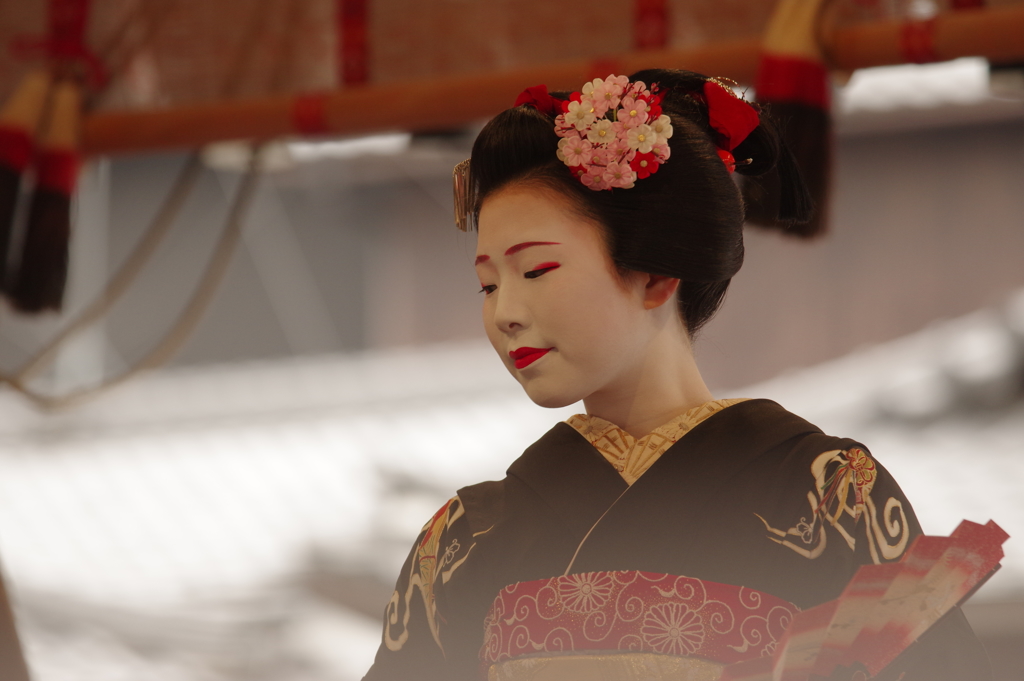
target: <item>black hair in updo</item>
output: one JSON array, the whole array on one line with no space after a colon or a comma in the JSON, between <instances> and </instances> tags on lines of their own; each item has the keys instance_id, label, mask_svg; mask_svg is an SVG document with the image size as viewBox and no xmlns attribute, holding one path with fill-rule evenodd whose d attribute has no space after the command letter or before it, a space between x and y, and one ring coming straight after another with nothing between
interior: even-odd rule
<instances>
[{"instance_id":1,"label":"black hair in updo","mask_svg":"<svg viewBox=\"0 0 1024 681\"><path fill-rule=\"evenodd\" d=\"M629 80L657 83L664 96L661 107L672 123L671 156L655 173L636 182L634 188L593 191L582 184L556 156L559 139L554 130L554 119L528 104L509 109L492 118L474 142L470 164L473 211L478 215L482 203L496 191L514 184L536 184L562 193L582 215L602 224L613 261L619 268L679 278L679 314L692 337L719 309L730 280L742 265L744 208L740 192L718 154L702 96L706 76L687 71L652 69L634 73ZM810 218L811 202L791 155L781 140L774 124L762 112L759 126L732 152L739 163L735 172L755 177L776 168L780 178L779 219L802 223ZM556 97L568 100L568 93L552 93Z\"/></svg>"}]
</instances>

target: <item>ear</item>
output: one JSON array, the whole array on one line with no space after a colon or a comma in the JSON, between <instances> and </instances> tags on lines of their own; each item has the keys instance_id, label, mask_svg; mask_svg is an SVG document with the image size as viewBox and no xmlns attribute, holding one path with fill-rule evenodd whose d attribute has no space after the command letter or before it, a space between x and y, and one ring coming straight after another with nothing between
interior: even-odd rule
<instances>
[{"instance_id":1,"label":"ear","mask_svg":"<svg viewBox=\"0 0 1024 681\"><path fill-rule=\"evenodd\" d=\"M678 289L680 282L678 278L673 278L661 275L648 274L644 292L644 308L650 310L661 306L670 300L673 300Z\"/></svg>"}]
</instances>

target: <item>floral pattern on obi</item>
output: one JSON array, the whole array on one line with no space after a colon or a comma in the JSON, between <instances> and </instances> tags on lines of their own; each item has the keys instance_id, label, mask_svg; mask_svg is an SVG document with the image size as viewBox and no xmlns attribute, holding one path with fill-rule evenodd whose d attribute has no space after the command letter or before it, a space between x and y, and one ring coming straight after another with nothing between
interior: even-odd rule
<instances>
[{"instance_id":1,"label":"floral pattern on obi","mask_svg":"<svg viewBox=\"0 0 1024 681\"><path fill-rule=\"evenodd\" d=\"M576 574L510 585L501 590L487 617L484 644L479 655L484 670L496 663L527 656L626 652L700 657L726 664L769 655L799 609L794 605L769 594L737 586L672 575L635 571L617 571Z\"/></svg>"}]
</instances>

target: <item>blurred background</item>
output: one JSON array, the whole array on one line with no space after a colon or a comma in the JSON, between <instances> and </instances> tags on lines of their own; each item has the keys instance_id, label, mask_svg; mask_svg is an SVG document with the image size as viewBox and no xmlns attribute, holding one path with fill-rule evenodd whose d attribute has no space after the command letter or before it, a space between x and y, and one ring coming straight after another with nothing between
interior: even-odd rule
<instances>
[{"instance_id":1,"label":"blurred background","mask_svg":"<svg viewBox=\"0 0 1024 681\"><path fill-rule=\"evenodd\" d=\"M594 2L585 7L530 0L213 0L0 0L0 102L11 101L26 74L45 62L72 69L81 89L80 173L70 204L70 263L60 309L29 315L13 293L0 309L0 369L8 386L0 394L0 558L33 680L42 681L347 681L361 678L378 647L381 615L399 567L422 524L462 485L500 477L525 446L582 406L546 411L531 404L482 338L472 235L456 231L452 219L451 167L465 158L491 104L449 120L395 122L403 83L458 85L458 78L500 78L515 86L490 114L545 77L545 64L600 68L614 54L621 64L716 65L706 48L732 49L739 88L751 98L757 50L776 3L757 0ZM998 681L1024 678L1024 214L1024 55L953 51L941 30L963 17L1020 16L1022 3L913 0L834 0L826 24L837 36L868 41L886 27L941 27L927 55L900 42L892 58L862 57L865 68L840 68L846 56L829 56L831 180L824 229L810 240L752 225L746 232L747 258L722 311L698 340L698 360L715 396L770 397L831 433L861 439L901 483L928 534L949 534L961 519L995 520L1011 534L1003 569L964 608L994 660ZM247 112L290 101L293 130L269 127L255 163ZM84 313L94 322L50 351L51 341ZM59 12L78 12L78 42L57 30ZM26 171L14 218L27 220L32 171ZM116 296L107 287L137 261L144 266ZM147 256L138 251L164 222L168 232ZM341 92L333 104L295 93Z\"/></svg>"}]
</instances>

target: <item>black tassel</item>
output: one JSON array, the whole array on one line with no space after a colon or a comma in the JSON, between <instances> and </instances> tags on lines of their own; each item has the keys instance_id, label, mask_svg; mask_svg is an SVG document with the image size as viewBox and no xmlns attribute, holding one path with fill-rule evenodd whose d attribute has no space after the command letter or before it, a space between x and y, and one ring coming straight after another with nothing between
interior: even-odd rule
<instances>
[{"instance_id":1,"label":"black tassel","mask_svg":"<svg viewBox=\"0 0 1024 681\"><path fill-rule=\"evenodd\" d=\"M17 280L11 292L12 301L18 310L28 313L37 313L47 310L60 311L67 276L70 230L70 195L59 190L40 186L33 192Z\"/></svg>"},{"instance_id":2,"label":"black tassel","mask_svg":"<svg viewBox=\"0 0 1024 681\"><path fill-rule=\"evenodd\" d=\"M46 310L60 310L67 276L70 229L71 198L77 178L78 160L77 148L80 100L78 86L64 81L54 88L52 105L45 132L40 137L40 152L36 166L36 184L30 204L24 242L15 282L11 288L10 296L16 308L27 313L37 313Z\"/></svg>"},{"instance_id":3,"label":"black tassel","mask_svg":"<svg viewBox=\"0 0 1024 681\"><path fill-rule=\"evenodd\" d=\"M747 203L747 219L753 224L775 228L800 237L812 237L823 233L827 228L832 149L832 125L830 111L830 78L818 39L821 10L828 0L778 0L765 31L755 87L757 101L762 104L777 126L783 143L775 168L763 176L745 182L744 197ZM808 212L808 200L814 206L813 215Z\"/></svg>"},{"instance_id":4,"label":"black tassel","mask_svg":"<svg viewBox=\"0 0 1024 681\"><path fill-rule=\"evenodd\" d=\"M50 86L50 77L46 71L34 71L24 77L13 94L0 110L0 290L7 292L10 278L8 270L13 224L21 191L23 173L32 161L34 150L34 140L45 105Z\"/></svg>"},{"instance_id":5,"label":"black tassel","mask_svg":"<svg viewBox=\"0 0 1024 681\"><path fill-rule=\"evenodd\" d=\"M22 172L0 162L0 291L7 291L8 270L7 265L9 256L10 242L13 230L13 221L20 192Z\"/></svg>"}]
</instances>

